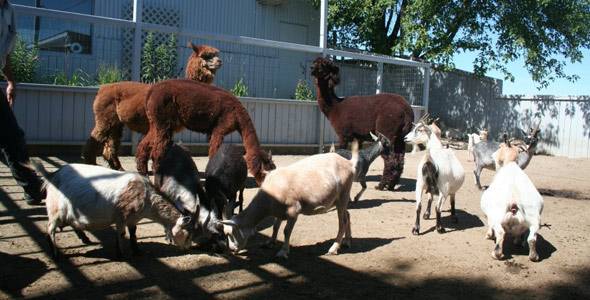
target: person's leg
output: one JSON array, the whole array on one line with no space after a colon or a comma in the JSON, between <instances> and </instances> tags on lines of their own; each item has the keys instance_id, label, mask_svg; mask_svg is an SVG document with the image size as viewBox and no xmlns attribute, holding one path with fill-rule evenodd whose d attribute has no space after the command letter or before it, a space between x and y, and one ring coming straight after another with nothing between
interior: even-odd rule
<instances>
[{"instance_id":1,"label":"person's leg","mask_svg":"<svg viewBox=\"0 0 590 300\"><path fill-rule=\"evenodd\" d=\"M28 151L24 137L24 133L18 125L17 121L8 103L5 94L0 91L0 147L6 159L6 161L18 185L24 189L25 193L25 198L28 204L36 204L40 203L44 196L41 190L42 182L34 171L26 165L29 161Z\"/></svg>"}]
</instances>

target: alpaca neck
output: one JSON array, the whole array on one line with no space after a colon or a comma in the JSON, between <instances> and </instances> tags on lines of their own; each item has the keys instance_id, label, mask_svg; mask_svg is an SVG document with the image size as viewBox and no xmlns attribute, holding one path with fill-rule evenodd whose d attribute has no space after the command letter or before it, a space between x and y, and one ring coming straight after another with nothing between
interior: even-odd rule
<instances>
[{"instance_id":1,"label":"alpaca neck","mask_svg":"<svg viewBox=\"0 0 590 300\"><path fill-rule=\"evenodd\" d=\"M327 116L335 104L336 106L339 100L339 99L336 95L334 89L329 87L329 81L324 79L314 78L314 80L316 87L317 98L319 106L322 111Z\"/></svg>"}]
</instances>

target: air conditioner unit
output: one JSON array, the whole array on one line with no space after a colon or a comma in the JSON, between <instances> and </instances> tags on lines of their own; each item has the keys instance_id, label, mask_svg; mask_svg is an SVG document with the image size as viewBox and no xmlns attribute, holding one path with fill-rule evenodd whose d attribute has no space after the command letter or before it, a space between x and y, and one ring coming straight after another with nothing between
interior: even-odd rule
<instances>
[{"instance_id":1,"label":"air conditioner unit","mask_svg":"<svg viewBox=\"0 0 590 300\"><path fill-rule=\"evenodd\" d=\"M289 4L290 0L257 0L258 3L262 5L279 6L281 6Z\"/></svg>"}]
</instances>

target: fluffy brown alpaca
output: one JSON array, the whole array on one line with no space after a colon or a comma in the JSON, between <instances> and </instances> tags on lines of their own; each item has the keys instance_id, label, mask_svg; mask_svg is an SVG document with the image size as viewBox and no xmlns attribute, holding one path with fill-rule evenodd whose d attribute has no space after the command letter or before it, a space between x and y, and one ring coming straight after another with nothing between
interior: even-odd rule
<instances>
[{"instance_id":1,"label":"fluffy brown alpaca","mask_svg":"<svg viewBox=\"0 0 590 300\"><path fill-rule=\"evenodd\" d=\"M95 126L83 149L82 155L85 163L96 165L96 157L102 149L102 155L112 169L123 170L118 157L124 125L128 126L130 130L144 134L149 131L149 123L145 111L145 101L150 85L136 82L119 82L102 86L97 93L93 106L95 117ZM222 63L218 56L219 50L210 46L202 45L197 47L189 41L189 45L194 51L188 59L186 70L186 78L212 84L217 70L221 67ZM179 128L177 132L183 129Z\"/></svg>"},{"instance_id":2,"label":"fluffy brown alpaca","mask_svg":"<svg viewBox=\"0 0 590 300\"><path fill-rule=\"evenodd\" d=\"M338 135L340 148L345 148L355 139L371 141L370 132L379 132L385 135L392 142L393 150L389 155L382 155L384 162L384 169L382 178L377 188L382 189L393 190L400 178L403 171L405 150L404 136L412 129L412 122L414 118L414 113L411 106L405 98L399 95L385 93L365 96L353 96L342 98L336 96L334 89L340 80L339 67L327 58L319 57L314 60L311 70L311 74L314 78L317 91L317 98L319 106L330 122L335 131Z\"/></svg>"},{"instance_id":3,"label":"fluffy brown alpaca","mask_svg":"<svg viewBox=\"0 0 590 300\"><path fill-rule=\"evenodd\" d=\"M187 79L170 79L154 84L149 90L146 102L146 113L148 117L150 129L138 147L136 155L137 170L142 174L148 174L147 165L149 158L153 159L153 170L157 170L166 151L172 144L172 138L175 131L180 127L184 127L190 130L207 134L209 138L209 158L213 156L222 143L224 136L236 130L240 133L246 150L246 161L249 170L260 185L264 177L264 172L272 170L275 166L270 156L261 147L253 124L246 110L234 95L221 88Z\"/></svg>"}]
</instances>

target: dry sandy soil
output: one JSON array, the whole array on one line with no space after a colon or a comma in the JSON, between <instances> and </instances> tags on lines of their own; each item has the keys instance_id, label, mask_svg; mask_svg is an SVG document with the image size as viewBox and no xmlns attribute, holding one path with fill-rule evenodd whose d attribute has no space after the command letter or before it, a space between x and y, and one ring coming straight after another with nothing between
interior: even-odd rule
<instances>
[{"instance_id":1,"label":"dry sandy soil","mask_svg":"<svg viewBox=\"0 0 590 300\"><path fill-rule=\"evenodd\" d=\"M184 254L165 242L162 226L146 221L140 225L137 232L143 256L134 257L125 243L124 261L114 261L114 231L110 229L90 234L93 245L84 245L69 228L56 235L63 254L56 262L48 255L49 247L45 236L46 214L44 206L29 206L21 200L23 195L5 165L0 163L0 298L83 298L102 299L171 298L260 299L267 298L290 299L312 298L329 299L360 299L370 297L381 299L417 298L456 299L525 299L530 298L553 299L590 299L590 193L589 180L590 160L543 156L535 156L526 171L544 196L545 207L541 220L552 227L540 229L538 249L541 260L535 263L528 261L528 248L514 246L507 240L505 248L506 260L492 260L493 242L485 239L486 221L480 209L481 191L475 188L472 173L475 163L467 161L466 150L456 152L468 175L457 197L459 224L450 223L448 200L442 217L448 233L438 234L434 228L435 219L422 220L421 236L412 236L411 231L415 217L414 193L416 168L421 155L407 155L405 171L398 192L375 191L383 166L380 158L374 162L369 174L369 187L360 201L349 205L352 222L353 245L336 256L325 256L337 232L337 217L334 211L319 216L300 216L291 238L291 252L288 261L276 261L275 256L281 246L278 242L272 250L259 247L271 234L270 222L263 222L257 235L251 238L245 251L239 255L207 253L194 248ZM38 157L51 170L67 162L78 162L77 157ZM276 166L287 166L305 156L275 156ZM247 204L258 189L250 176L245 198ZM481 183L487 185L492 181L493 172L484 170ZM199 170L204 171L207 159L203 157L195 157ZM123 158L126 169L134 170L133 157ZM353 187L353 195L361 188L356 182ZM282 230L278 237L282 243Z\"/></svg>"}]
</instances>

